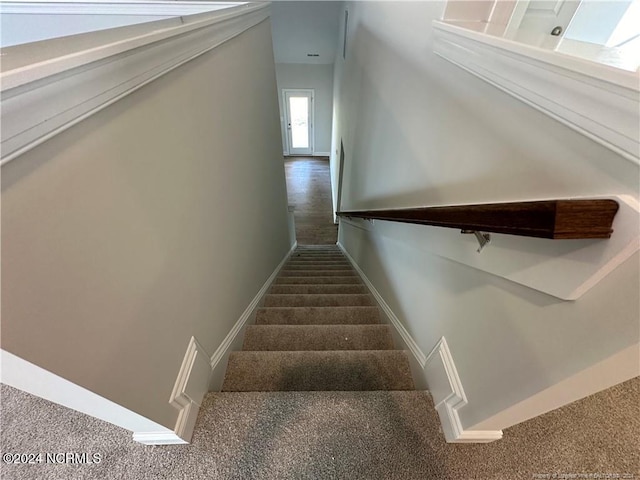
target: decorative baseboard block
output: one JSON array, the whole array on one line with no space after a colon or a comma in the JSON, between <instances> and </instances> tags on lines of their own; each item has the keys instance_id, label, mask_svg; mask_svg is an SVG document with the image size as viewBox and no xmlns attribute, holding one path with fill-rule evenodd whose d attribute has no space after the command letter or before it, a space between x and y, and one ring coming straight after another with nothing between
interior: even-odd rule
<instances>
[{"instance_id":1,"label":"decorative baseboard block","mask_svg":"<svg viewBox=\"0 0 640 480\"><path fill-rule=\"evenodd\" d=\"M436 409L439 415L446 441L450 443L488 443L502 438L502 430L465 430L462 425L457 410L465 406L468 402L445 338L443 336L425 360L425 373L430 392L433 398Z\"/></svg>"},{"instance_id":2,"label":"decorative baseboard block","mask_svg":"<svg viewBox=\"0 0 640 480\"><path fill-rule=\"evenodd\" d=\"M189 443L191 438L201 403L204 396L208 392L209 380L212 372L210 362L210 356L195 338L191 337L169 401L170 404L180 411L174 431L176 437L175 441L165 435L155 435L151 433L143 433L134 435L134 439L143 443L158 444Z\"/></svg>"}]
</instances>

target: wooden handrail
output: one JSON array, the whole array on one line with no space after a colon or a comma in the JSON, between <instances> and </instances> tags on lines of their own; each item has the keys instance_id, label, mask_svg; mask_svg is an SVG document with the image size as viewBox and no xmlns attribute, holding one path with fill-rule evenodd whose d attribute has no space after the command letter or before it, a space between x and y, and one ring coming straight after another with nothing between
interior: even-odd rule
<instances>
[{"instance_id":1,"label":"wooden handrail","mask_svg":"<svg viewBox=\"0 0 640 480\"><path fill-rule=\"evenodd\" d=\"M337 216L370 219L427 225L468 230L553 239L586 239L609 238L612 232L612 223L619 206L615 200L603 199L582 199L578 200L554 200L429 207L383 210L339 211Z\"/></svg>"}]
</instances>

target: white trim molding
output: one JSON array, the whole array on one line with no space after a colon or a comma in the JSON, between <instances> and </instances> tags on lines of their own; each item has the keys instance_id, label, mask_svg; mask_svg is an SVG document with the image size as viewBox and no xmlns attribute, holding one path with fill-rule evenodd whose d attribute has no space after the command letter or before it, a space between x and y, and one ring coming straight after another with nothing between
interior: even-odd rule
<instances>
[{"instance_id":1,"label":"white trim molding","mask_svg":"<svg viewBox=\"0 0 640 480\"><path fill-rule=\"evenodd\" d=\"M170 404L180 411L172 436L161 433L145 432L134 434L134 440L147 444L166 444L189 443L191 439L201 403L204 396L207 392L210 378L212 373L209 361L210 357L199 342L192 336L190 340L180 369L169 400Z\"/></svg>"},{"instance_id":2,"label":"white trim molding","mask_svg":"<svg viewBox=\"0 0 640 480\"><path fill-rule=\"evenodd\" d=\"M253 3L207 13L183 17L180 24L167 27L165 21L152 22L134 28L135 36L121 38L117 36L96 46L79 51L73 36L57 44L53 58L44 58L26 65L20 65L20 58L14 66L9 56L3 63L4 69L0 75L1 107L0 117L3 127L0 133L2 156L1 163L5 164L25 152L191 60L215 48L268 18L270 14L269 3ZM22 52L26 56L38 57L42 52ZM105 33L94 32L100 38ZM23 45L14 48L32 48Z\"/></svg>"},{"instance_id":3,"label":"white trim molding","mask_svg":"<svg viewBox=\"0 0 640 480\"><path fill-rule=\"evenodd\" d=\"M59 1L21 0L19 1L3 1L0 7L1 14L31 14L54 15L110 15L175 16L189 15L208 12L245 4L248 2L221 2L183 1L177 2L173 0L124 0L93 0L73 1L65 0Z\"/></svg>"},{"instance_id":4,"label":"white trim molding","mask_svg":"<svg viewBox=\"0 0 640 480\"><path fill-rule=\"evenodd\" d=\"M434 53L449 61L608 148L636 164L640 164L640 121L639 117L640 93L638 72L631 72L549 50L515 42L501 37L486 34L441 21L434 21Z\"/></svg>"},{"instance_id":5,"label":"white trim molding","mask_svg":"<svg viewBox=\"0 0 640 480\"><path fill-rule=\"evenodd\" d=\"M459 377L445 338L442 338L427 357L374 286L340 242L338 246L358 273L397 332L413 356L418 365L423 369L423 375L426 380L429 391L433 398L436 410L439 416L446 441L450 443L488 443L502 438L502 430L465 430L462 426L457 410L468 403Z\"/></svg>"},{"instance_id":6,"label":"white trim molding","mask_svg":"<svg viewBox=\"0 0 640 480\"><path fill-rule=\"evenodd\" d=\"M336 243L353 267L358 273L376 300L379 305L410 351L421 368L424 368L426 364L426 357L418 345L408 331L404 327L398 318L375 287L341 243Z\"/></svg>"},{"instance_id":7,"label":"white trim molding","mask_svg":"<svg viewBox=\"0 0 640 480\"><path fill-rule=\"evenodd\" d=\"M175 441L166 443L185 443L175 438L175 433L169 429L124 407L21 358L4 350L0 350L0 369L1 375L0 382L44 399L102 420L134 432L153 432L157 436L162 436ZM134 440L142 434L134 433Z\"/></svg>"},{"instance_id":8,"label":"white trim molding","mask_svg":"<svg viewBox=\"0 0 640 480\"><path fill-rule=\"evenodd\" d=\"M293 252L297 247L297 242L295 242L279 264L260 289L217 349L211 357L210 362L211 369L215 374L214 378L222 378L224 373L223 369L226 368L226 362L222 360L227 358L236 340L244 329L249 319L253 318L255 312L271 285ZM220 385L210 385L211 389L218 389Z\"/></svg>"},{"instance_id":9,"label":"white trim molding","mask_svg":"<svg viewBox=\"0 0 640 480\"><path fill-rule=\"evenodd\" d=\"M468 403L467 399L445 338L442 337L428 356L425 363L425 372L429 389L434 401L435 407L439 415L445 438L448 443L488 443L502 438L502 430L464 430L457 411Z\"/></svg>"}]
</instances>

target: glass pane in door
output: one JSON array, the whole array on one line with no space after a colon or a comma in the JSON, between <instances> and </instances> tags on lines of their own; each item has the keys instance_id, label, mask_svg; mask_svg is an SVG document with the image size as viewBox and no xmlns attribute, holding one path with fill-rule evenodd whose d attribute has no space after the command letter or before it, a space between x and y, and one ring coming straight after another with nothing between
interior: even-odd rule
<instances>
[{"instance_id":1,"label":"glass pane in door","mask_svg":"<svg viewBox=\"0 0 640 480\"><path fill-rule=\"evenodd\" d=\"M291 138L292 148L309 148L309 106L308 97L289 97L290 106Z\"/></svg>"}]
</instances>

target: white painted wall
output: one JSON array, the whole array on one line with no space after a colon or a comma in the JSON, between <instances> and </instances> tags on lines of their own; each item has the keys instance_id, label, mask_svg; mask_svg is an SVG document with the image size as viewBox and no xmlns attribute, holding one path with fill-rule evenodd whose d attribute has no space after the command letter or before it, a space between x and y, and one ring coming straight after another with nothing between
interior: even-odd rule
<instances>
[{"instance_id":1,"label":"white painted wall","mask_svg":"<svg viewBox=\"0 0 640 480\"><path fill-rule=\"evenodd\" d=\"M181 16L189 16L238 6L243 2L204 2L156 0L141 2L122 0L113 1L105 0L75 0L64 2L35 2L27 0L11 0L0 3L0 46L6 47L62 37L173 18L179 21Z\"/></svg>"},{"instance_id":2,"label":"white painted wall","mask_svg":"<svg viewBox=\"0 0 640 480\"><path fill-rule=\"evenodd\" d=\"M336 63L335 120L331 162L333 175L337 179L337 153L342 138L346 156L342 203L345 210L522 200L526 199L624 194L638 198L638 166L433 54L431 20L442 18L445 2L356 2L348 4L349 15L347 59L343 62L340 44ZM424 353L428 353L442 336L446 337L469 403L459 411L463 427L498 430L542 412L552 404L544 401L535 411L529 404L525 413L510 408L608 358L621 358L628 363L630 356L613 356L639 343L640 319L638 255L633 256L577 301L568 302L428 253L429 227L376 222L372 227L360 228L343 222L338 238L388 304ZM591 389L605 388L596 379ZM637 363L626 370L638 373Z\"/></svg>"},{"instance_id":3,"label":"white painted wall","mask_svg":"<svg viewBox=\"0 0 640 480\"><path fill-rule=\"evenodd\" d=\"M285 106L283 102L282 89L314 89L315 95L314 154L328 155L331 147L331 133L333 90L333 64L286 64L278 63L276 67L282 136L283 152L287 150L286 133Z\"/></svg>"},{"instance_id":4,"label":"white painted wall","mask_svg":"<svg viewBox=\"0 0 640 480\"><path fill-rule=\"evenodd\" d=\"M189 340L193 335L209 353L216 350L289 249L286 187L279 134L275 71L268 20L171 72L15 159L2 167L2 349L173 430L178 412L168 402Z\"/></svg>"},{"instance_id":5,"label":"white painted wall","mask_svg":"<svg viewBox=\"0 0 640 480\"><path fill-rule=\"evenodd\" d=\"M271 6L271 11L274 52L276 63L295 63L330 64L334 63L334 57L338 35L338 17L342 2L329 0L313 1L286 1L275 0ZM319 55L316 57L308 57L309 53Z\"/></svg>"}]
</instances>

